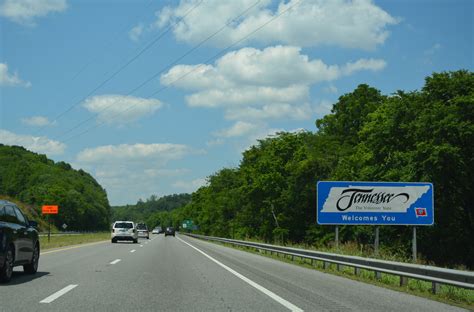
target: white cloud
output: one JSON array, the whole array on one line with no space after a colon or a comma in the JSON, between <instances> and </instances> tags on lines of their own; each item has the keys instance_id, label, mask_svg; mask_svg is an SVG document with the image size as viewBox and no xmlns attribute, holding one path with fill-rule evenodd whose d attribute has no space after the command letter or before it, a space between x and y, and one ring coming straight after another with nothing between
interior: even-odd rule
<instances>
[{"instance_id":1,"label":"white cloud","mask_svg":"<svg viewBox=\"0 0 474 312\"><path fill-rule=\"evenodd\" d=\"M22 146L29 150L36 152L45 154L50 155L58 155L63 154L66 147L65 144L58 141L51 140L46 137L37 137L26 135L21 135L13 133L9 131L0 129L0 143L7 145L13 145Z\"/></svg>"},{"instance_id":2,"label":"white cloud","mask_svg":"<svg viewBox=\"0 0 474 312\"><path fill-rule=\"evenodd\" d=\"M237 121L234 125L227 129L222 130L215 133L215 136L220 137L228 138L235 137L239 137L244 136L254 131L258 128L258 125L246 122L241 121Z\"/></svg>"},{"instance_id":3,"label":"white cloud","mask_svg":"<svg viewBox=\"0 0 474 312\"><path fill-rule=\"evenodd\" d=\"M343 66L341 70L343 75L349 76L350 75L358 71L364 70L379 71L385 68L387 63L383 60L379 59L360 59L353 63L348 63L344 66Z\"/></svg>"},{"instance_id":4,"label":"white cloud","mask_svg":"<svg viewBox=\"0 0 474 312\"><path fill-rule=\"evenodd\" d=\"M334 94L338 92L337 86L336 88L335 86L331 84L331 85L328 86L324 88L324 92L330 93Z\"/></svg>"},{"instance_id":5,"label":"white cloud","mask_svg":"<svg viewBox=\"0 0 474 312\"><path fill-rule=\"evenodd\" d=\"M147 99L130 96L116 95L101 95L97 96L94 96L85 100L83 106L89 111L98 115L97 119L100 122L104 122L108 124L117 124L121 125L133 122L143 117L153 114L154 112L162 107L162 102L157 99Z\"/></svg>"},{"instance_id":6,"label":"white cloud","mask_svg":"<svg viewBox=\"0 0 474 312\"><path fill-rule=\"evenodd\" d=\"M313 113L316 109L306 102L302 104L274 103L265 105L261 107L236 107L227 109L225 116L227 119L234 120L240 119L249 120L282 119L306 120L312 118Z\"/></svg>"},{"instance_id":7,"label":"white cloud","mask_svg":"<svg viewBox=\"0 0 474 312\"><path fill-rule=\"evenodd\" d=\"M289 46L276 46L263 49L245 48L228 53L216 61L214 65L179 65L175 66L161 76L161 84L168 86L172 86L193 92L185 97L188 105L194 107L224 107L226 118L233 120L277 119L282 118L305 119L312 117L313 107L308 103L311 85L322 82L330 82L342 77L354 74L361 70L380 71L386 66L386 61L379 59L361 59L341 65L329 65L318 59L311 60L307 55L301 54L301 48Z\"/></svg>"},{"instance_id":8,"label":"white cloud","mask_svg":"<svg viewBox=\"0 0 474 312\"><path fill-rule=\"evenodd\" d=\"M437 54L438 54L442 47L441 44L437 43L434 44L434 45L427 49L423 52L423 63L428 65L432 65Z\"/></svg>"},{"instance_id":9,"label":"white cloud","mask_svg":"<svg viewBox=\"0 0 474 312\"><path fill-rule=\"evenodd\" d=\"M217 139L210 140L206 142L206 146L211 147L212 147L224 144L225 142L225 140L221 138L217 138Z\"/></svg>"},{"instance_id":10,"label":"white cloud","mask_svg":"<svg viewBox=\"0 0 474 312\"><path fill-rule=\"evenodd\" d=\"M101 146L93 148L88 148L80 152L77 157L77 162L90 163L113 163L115 162L140 163L144 161L153 161L162 165L164 165L167 161L181 158L186 155L194 151L186 145L166 143L144 144L137 143L132 145L126 144Z\"/></svg>"},{"instance_id":11,"label":"white cloud","mask_svg":"<svg viewBox=\"0 0 474 312\"><path fill-rule=\"evenodd\" d=\"M237 86L227 89L220 89L214 88L198 92L186 97L187 104L192 107L207 107L230 106L241 106L251 104L259 104L281 102L302 102L307 100L309 96L309 90L308 86L302 85L293 85L291 86L282 88L267 86L258 87L250 86Z\"/></svg>"},{"instance_id":12,"label":"white cloud","mask_svg":"<svg viewBox=\"0 0 474 312\"><path fill-rule=\"evenodd\" d=\"M131 40L136 42L137 41L139 40L141 35L142 35L144 29L144 25L140 23L134 27L129 31L129 36Z\"/></svg>"},{"instance_id":13,"label":"white cloud","mask_svg":"<svg viewBox=\"0 0 474 312\"><path fill-rule=\"evenodd\" d=\"M182 144L164 143L142 144L132 144L110 145L87 148L78 153L74 164L74 168L81 168L91 173L107 191L112 204L134 203L139 198L146 198L153 194L164 195L163 189L168 190L171 184L179 177L188 175L190 171L184 168L173 169L168 167L172 163L191 156L196 157L204 152Z\"/></svg>"},{"instance_id":14,"label":"white cloud","mask_svg":"<svg viewBox=\"0 0 474 312\"><path fill-rule=\"evenodd\" d=\"M184 181L180 180L173 183L172 186L177 189L179 189L179 192L188 192L188 193L196 191L199 188L203 186L207 185L207 180L204 178L200 178L189 181Z\"/></svg>"},{"instance_id":15,"label":"white cloud","mask_svg":"<svg viewBox=\"0 0 474 312\"><path fill-rule=\"evenodd\" d=\"M66 0L5 0L0 6L0 16L6 17L14 22L21 24L33 26L35 25L34 19L38 17L43 17L53 12L61 12L67 9L67 5Z\"/></svg>"},{"instance_id":16,"label":"white cloud","mask_svg":"<svg viewBox=\"0 0 474 312\"><path fill-rule=\"evenodd\" d=\"M181 168L178 169L145 169L144 172L147 176L152 177L171 177L180 176L190 172L191 171L189 169Z\"/></svg>"},{"instance_id":17,"label":"white cloud","mask_svg":"<svg viewBox=\"0 0 474 312\"><path fill-rule=\"evenodd\" d=\"M16 86L31 87L31 83L20 79L17 72L11 73L9 73L8 69L8 65L5 63L0 63L0 86Z\"/></svg>"},{"instance_id":18,"label":"white cloud","mask_svg":"<svg viewBox=\"0 0 474 312\"><path fill-rule=\"evenodd\" d=\"M30 126L41 127L48 126L52 126L56 123L55 122L51 122L47 117L39 116L31 116L33 117L26 118L22 118L21 121L24 124Z\"/></svg>"},{"instance_id":19,"label":"white cloud","mask_svg":"<svg viewBox=\"0 0 474 312\"><path fill-rule=\"evenodd\" d=\"M275 1L267 0L261 1L237 20L233 20L246 9L254 5L255 0L237 0L229 1L215 0L205 1L195 9L193 13L183 18L190 8L196 5L196 0L181 0L177 7L166 7L157 13L157 20L154 24L159 27L173 26L173 32L177 40L193 44L200 42L206 38L217 29L228 22L228 26L223 32L209 40L210 44L220 47L227 46L243 38L280 14L280 16L251 36L248 41L265 44L278 43L302 46L312 46L327 45L370 50L384 43L389 35L388 26L397 24L397 20L370 0L349 1L345 0L309 0L301 1L297 0L281 1L276 5Z\"/></svg>"}]
</instances>

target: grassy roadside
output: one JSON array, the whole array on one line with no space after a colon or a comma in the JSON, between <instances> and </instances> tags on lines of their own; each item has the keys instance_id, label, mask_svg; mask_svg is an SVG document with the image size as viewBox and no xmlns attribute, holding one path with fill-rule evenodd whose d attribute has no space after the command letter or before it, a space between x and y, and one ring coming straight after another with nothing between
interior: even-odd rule
<instances>
[{"instance_id":1,"label":"grassy roadside","mask_svg":"<svg viewBox=\"0 0 474 312\"><path fill-rule=\"evenodd\" d=\"M94 242L106 240L110 240L110 232L102 232L98 233L91 233L74 235L52 236L49 243L47 236L41 236L40 238L41 250L45 250L54 248L58 248L68 246Z\"/></svg>"},{"instance_id":2,"label":"grassy roadside","mask_svg":"<svg viewBox=\"0 0 474 312\"><path fill-rule=\"evenodd\" d=\"M218 242L211 242L233 248L260 255L281 261L324 272L371 284L422 297L474 311L474 290L470 290L447 285L441 285L438 295L431 292L432 283L424 281L409 279L407 285L403 287L399 286L400 280L398 276L382 273L380 279L377 279L373 271L365 270L361 269L359 275L354 275L354 269L349 267L343 267L338 270L336 265L331 265L328 269L324 269L321 261L311 263L310 259L302 259L296 256L292 261L291 257L286 257L283 255L270 254L269 252L255 250L254 248L249 248Z\"/></svg>"}]
</instances>

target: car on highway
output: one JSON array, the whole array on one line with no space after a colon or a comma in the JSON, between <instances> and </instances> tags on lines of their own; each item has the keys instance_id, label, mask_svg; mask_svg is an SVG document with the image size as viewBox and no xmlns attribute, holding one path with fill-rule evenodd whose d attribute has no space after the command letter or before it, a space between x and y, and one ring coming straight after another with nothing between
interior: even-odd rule
<instances>
[{"instance_id":1,"label":"car on highway","mask_svg":"<svg viewBox=\"0 0 474 312\"><path fill-rule=\"evenodd\" d=\"M111 240L112 243L116 243L118 241L122 241L126 240L131 241L134 243L138 243L138 233L136 228L136 224L132 221L115 221L112 227Z\"/></svg>"},{"instance_id":2,"label":"car on highway","mask_svg":"<svg viewBox=\"0 0 474 312\"><path fill-rule=\"evenodd\" d=\"M158 234L163 233L163 231L161 227L159 226L157 227L156 227L152 230L152 234Z\"/></svg>"},{"instance_id":3,"label":"car on highway","mask_svg":"<svg viewBox=\"0 0 474 312\"><path fill-rule=\"evenodd\" d=\"M165 236L166 236L170 235L175 236L175 229L172 227L167 227L165 230Z\"/></svg>"},{"instance_id":4,"label":"car on highway","mask_svg":"<svg viewBox=\"0 0 474 312\"><path fill-rule=\"evenodd\" d=\"M143 223L138 223L137 225L138 237L141 237L149 239L149 233L147 225Z\"/></svg>"},{"instance_id":5,"label":"car on highway","mask_svg":"<svg viewBox=\"0 0 474 312\"><path fill-rule=\"evenodd\" d=\"M36 231L37 223L33 221L29 221L19 208L15 204L8 201L0 200L0 282L10 282L12 275L14 266L23 266L24 272L28 274L35 274L38 268L40 253L40 245L38 232Z\"/></svg>"}]
</instances>

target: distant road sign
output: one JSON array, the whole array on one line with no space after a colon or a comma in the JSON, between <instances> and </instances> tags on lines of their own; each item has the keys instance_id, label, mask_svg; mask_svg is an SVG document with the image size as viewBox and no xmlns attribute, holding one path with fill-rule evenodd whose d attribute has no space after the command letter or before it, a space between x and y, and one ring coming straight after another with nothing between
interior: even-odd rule
<instances>
[{"instance_id":1,"label":"distant road sign","mask_svg":"<svg viewBox=\"0 0 474 312\"><path fill-rule=\"evenodd\" d=\"M344 182L321 181L317 182L317 224L348 224L399 225L430 225L434 224L433 193L433 187L432 183L412 182Z\"/></svg>"},{"instance_id":2,"label":"distant road sign","mask_svg":"<svg viewBox=\"0 0 474 312\"><path fill-rule=\"evenodd\" d=\"M42 208L42 214L58 214L59 207L56 205L43 205Z\"/></svg>"}]
</instances>

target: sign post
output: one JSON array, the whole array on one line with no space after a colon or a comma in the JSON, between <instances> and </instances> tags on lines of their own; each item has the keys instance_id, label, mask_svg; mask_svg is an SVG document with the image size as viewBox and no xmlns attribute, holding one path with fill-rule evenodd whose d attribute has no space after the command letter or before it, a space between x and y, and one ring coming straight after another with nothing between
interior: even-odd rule
<instances>
[{"instance_id":1,"label":"sign post","mask_svg":"<svg viewBox=\"0 0 474 312\"><path fill-rule=\"evenodd\" d=\"M416 230L416 226L413 226L413 230L412 247L412 260L415 264L417 260L417 243Z\"/></svg>"},{"instance_id":2,"label":"sign post","mask_svg":"<svg viewBox=\"0 0 474 312\"><path fill-rule=\"evenodd\" d=\"M374 253L378 256L380 243L379 230L379 225L413 225L413 236L412 245L413 261L416 262L416 226L428 226L434 224L434 192L432 183L418 182L352 182L318 181L317 186L317 223L321 225L336 225L336 238L335 243L337 248L339 241L338 225L375 225Z\"/></svg>"},{"instance_id":3,"label":"sign post","mask_svg":"<svg viewBox=\"0 0 474 312\"><path fill-rule=\"evenodd\" d=\"M374 253L377 257L379 253L379 226L376 226L375 229L375 234L374 249Z\"/></svg>"},{"instance_id":4,"label":"sign post","mask_svg":"<svg viewBox=\"0 0 474 312\"><path fill-rule=\"evenodd\" d=\"M43 215L47 215L48 223L48 242L50 242L51 228L50 214L58 214L59 207L56 205L43 205L42 208L42 213Z\"/></svg>"}]
</instances>

